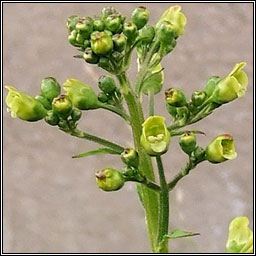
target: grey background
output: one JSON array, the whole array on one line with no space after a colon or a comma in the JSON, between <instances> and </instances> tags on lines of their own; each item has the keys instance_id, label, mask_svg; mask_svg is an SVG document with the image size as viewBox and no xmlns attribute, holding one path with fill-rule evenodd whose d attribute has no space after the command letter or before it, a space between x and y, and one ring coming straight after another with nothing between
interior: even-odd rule
<instances>
[{"instance_id":1,"label":"grey background","mask_svg":"<svg viewBox=\"0 0 256 256\"><path fill-rule=\"evenodd\" d=\"M121 191L113 193L104 193L97 188L93 173L105 167L121 168L122 164L117 156L100 156L74 160L70 156L97 147L96 144L75 138L58 131L57 127L50 127L43 122L29 123L16 119L11 119L4 104L3 116L4 120L3 130L4 134L4 199L4 253L29 253L138 252L146 252L150 250L145 227L143 210L137 198L136 192L133 184L127 184ZM204 162L182 181L170 196L171 204L171 214L170 229L177 228L202 233L197 237L170 241L171 253L211 253L224 252L229 223L234 216L243 215L248 216L252 228L253 212L253 123L252 119L253 103L253 26L253 5L248 3L200 3L180 3L187 18L186 32L178 41L175 51L162 62L166 72L164 88L175 86L183 88L188 96L195 90L203 88L207 79L212 75L226 76L236 62L247 61L246 71L249 78L249 85L245 98L237 100L218 109L213 115L192 126L206 132L207 136L198 136L198 144L205 146L216 135L227 132L231 133L235 138L238 155L237 159L218 165L214 165ZM4 85L14 85L20 90L33 95L38 94L41 78L54 75L61 83L71 76L85 81L97 90L97 78L106 72L71 57L77 53L68 43L65 22L67 17L73 14L87 16L99 13L105 3L71 3L53 4L3 3ZM131 132L120 118L103 110L97 110L85 113L79 125L82 130L111 139L125 146L132 146ZM184 166L187 157L180 151L176 137L172 139L169 152L163 156L166 174L169 179ZM151 11L150 24L155 24L161 14L171 4L165 3L148 3L144 5ZM113 3L112 5L128 17L138 3L120 4ZM156 96L156 113L166 116L170 120L164 106L163 93ZM135 57L130 72L133 82L136 70Z\"/></svg>"}]
</instances>

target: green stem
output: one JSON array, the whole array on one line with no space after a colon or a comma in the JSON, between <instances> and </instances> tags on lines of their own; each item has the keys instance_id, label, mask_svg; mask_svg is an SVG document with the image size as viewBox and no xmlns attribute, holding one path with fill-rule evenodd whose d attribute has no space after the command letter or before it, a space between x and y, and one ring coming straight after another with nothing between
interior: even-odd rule
<instances>
[{"instance_id":1,"label":"green stem","mask_svg":"<svg viewBox=\"0 0 256 256\"><path fill-rule=\"evenodd\" d=\"M131 126L132 128L135 147L139 155L140 160L139 169L147 179L153 182L155 181L154 173L152 165L151 159L146 153L140 143L140 139L142 131L142 125L144 118L141 104L138 98L134 93L131 88L130 84L127 78L125 73L121 73L123 74L117 75L122 91L128 107L131 119ZM141 191L141 196L143 201L143 205L145 210L146 219L148 234L151 246L153 252L157 252L156 247L156 243L158 227L158 212L159 202L158 193L142 185L138 184L138 191Z\"/></svg>"},{"instance_id":2,"label":"green stem","mask_svg":"<svg viewBox=\"0 0 256 256\"><path fill-rule=\"evenodd\" d=\"M73 136L95 142L102 145L106 146L116 151L116 152L121 154L124 150L124 147L123 147L119 145L104 139L97 136L92 135L81 131L77 129L75 129L68 132L66 132Z\"/></svg>"},{"instance_id":3,"label":"green stem","mask_svg":"<svg viewBox=\"0 0 256 256\"><path fill-rule=\"evenodd\" d=\"M159 226L158 235L157 242L158 240L158 245L160 245L159 252L164 253L168 253L168 240L164 241L163 240L164 236L168 234L169 220L169 192L168 187L165 176L162 161L160 156L156 156L156 158L158 169L160 184L161 191L160 192L160 201Z\"/></svg>"},{"instance_id":4,"label":"green stem","mask_svg":"<svg viewBox=\"0 0 256 256\"><path fill-rule=\"evenodd\" d=\"M149 105L149 116L153 116L154 114L154 94L152 90L150 90L148 91Z\"/></svg>"}]
</instances>

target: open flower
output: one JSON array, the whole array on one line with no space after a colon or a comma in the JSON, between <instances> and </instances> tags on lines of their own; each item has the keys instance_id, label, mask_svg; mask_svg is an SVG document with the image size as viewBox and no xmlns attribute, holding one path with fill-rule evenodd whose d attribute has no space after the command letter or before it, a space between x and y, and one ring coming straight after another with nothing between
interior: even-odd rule
<instances>
[{"instance_id":1,"label":"open flower","mask_svg":"<svg viewBox=\"0 0 256 256\"><path fill-rule=\"evenodd\" d=\"M17 117L23 120L28 121L36 121L40 120L44 118L47 112L47 111L39 101L28 95L20 92L18 90L11 86L5 86L5 88L9 90L8 94L6 98L6 103L8 107L7 111L11 113L11 117L15 118Z\"/></svg>"},{"instance_id":2,"label":"open flower","mask_svg":"<svg viewBox=\"0 0 256 256\"><path fill-rule=\"evenodd\" d=\"M229 134L218 135L207 147L206 150L206 158L209 162L214 163L219 163L223 162L227 160L235 159L237 155L235 151L234 138Z\"/></svg>"},{"instance_id":3,"label":"open flower","mask_svg":"<svg viewBox=\"0 0 256 256\"><path fill-rule=\"evenodd\" d=\"M148 154L154 156L164 154L168 149L170 141L170 134L165 124L165 118L161 116L150 116L145 121L142 126L144 126L142 128L141 143L147 153Z\"/></svg>"},{"instance_id":4,"label":"open flower","mask_svg":"<svg viewBox=\"0 0 256 256\"><path fill-rule=\"evenodd\" d=\"M215 88L215 89L213 93L213 101L219 104L222 104L227 103L237 98L243 97L245 93L248 83L248 78L246 74L242 69L244 68L246 64L245 62L241 62L241 63L236 64L233 69L229 74L228 76L221 80L219 82Z\"/></svg>"},{"instance_id":5,"label":"open flower","mask_svg":"<svg viewBox=\"0 0 256 256\"><path fill-rule=\"evenodd\" d=\"M226 244L226 248L228 253L253 253L253 234L252 230L248 227L249 221L247 217L241 216L242 217L237 217L232 220L229 227L229 235L228 240Z\"/></svg>"}]
</instances>

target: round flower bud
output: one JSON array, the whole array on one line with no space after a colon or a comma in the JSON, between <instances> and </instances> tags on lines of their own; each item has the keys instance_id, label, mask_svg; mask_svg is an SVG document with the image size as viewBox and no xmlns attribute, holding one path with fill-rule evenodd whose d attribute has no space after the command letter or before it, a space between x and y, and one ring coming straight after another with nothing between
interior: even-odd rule
<instances>
[{"instance_id":1,"label":"round flower bud","mask_svg":"<svg viewBox=\"0 0 256 256\"><path fill-rule=\"evenodd\" d=\"M165 124L165 118L160 116L150 116L145 121L142 126L141 144L145 150L147 154L152 155L150 156L155 156L163 154L168 151L170 140L170 134Z\"/></svg>"},{"instance_id":2,"label":"round flower bud","mask_svg":"<svg viewBox=\"0 0 256 256\"><path fill-rule=\"evenodd\" d=\"M91 38L91 47L94 53L100 55L105 55L113 49L113 42L110 36L104 31L102 32L96 32L92 33Z\"/></svg>"},{"instance_id":3,"label":"round flower bud","mask_svg":"<svg viewBox=\"0 0 256 256\"><path fill-rule=\"evenodd\" d=\"M93 31L93 21L90 17L86 17L86 18L79 19L79 20L76 24L76 30L77 30L82 34L85 39L89 39L91 34Z\"/></svg>"},{"instance_id":4,"label":"round flower bud","mask_svg":"<svg viewBox=\"0 0 256 256\"><path fill-rule=\"evenodd\" d=\"M52 108L55 113L60 117L64 119L65 119L69 117L72 111L72 103L67 95L60 95L60 96L54 99L52 103Z\"/></svg>"},{"instance_id":5,"label":"round flower bud","mask_svg":"<svg viewBox=\"0 0 256 256\"><path fill-rule=\"evenodd\" d=\"M41 95L37 95L36 97L35 95L35 99L39 101L44 107L45 109L50 110L51 108L51 104L45 97Z\"/></svg>"},{"instance_id":6,"label":"round flower bud","mask_svg":"<svg viewBox=\"0 0 256 256\"><path fill-rule=\"evenodd\" d=\"M83 44L85 40L85 37L83 36L84 35L78 32L76 38L76 42L80 44Z\"/></svg>"},{"instance_id":7,"label":"round flower bud","mask_svg":"<svg viewBox=\"0 0 256 256\"><path fill-rule=\"evenodd\" d=\"M114 191L118 190L122 188L125 182L125 180L123 174L119 171L111 168L107 168L100 171L99 171L95 174L96 176L96 181L99 188L105 191Z\"/></svg>"},{"instance_id":8,"label":"round flower bud","mask_svg":"<svg viewBox=\"0 0 256 256\"><path fill-rule=\"evenodd\" d=\"M139 156L137 152L132 148L128 148L124 150L121 154L121 158L124 163L129 166L131 166L135 168L138 168L139 164Z\"/></svg>"},{"instance_id":9,"label":"round flower bud","mask_svg":"<svg viewBox=\"0 0 256 256\"><path fill-rule=\"evenodd\" d=\"M202 161L205 157L205 151L202 147L198 146L197 146L194 151L194 155L197 161Z\"/></svg>"},{"instance_id":10,"label":"round flower bud","mask_svg":"<svg viewBox=\"0 0 256 256\"><path fill-rule=\"evenodd\" d=\"M109 16L114 14L118 14L117 10L113 7L104 7L102 10L102 19L104 20Z\"/></svg>"},{"instance_id":11,"label":"round flower bud","mask_svg":"<svg viewBox=\"0 0 256 256\"><path fill-rule=\"evenodd\" d=\"M44 119L46 120L44 121L53 126L54 126L58 124L59 122L59 118L57 114L52 110L49 110L46 115Z\"/></svg>"},{"instance_id":12,"label":"round flower bud","mask_svg":"<svg viewBox=\"0 0 256 256\"><path fill-rule=\"evenodd\" d=\"M177 107L175 107L171 105L167 102L166 103L166 108L170 115L175 119L176 119L177 113Z\"/></svg>"},{"instance_id":13,"label":"round flower bud","mask_svg":"<svg viewBox=\"0 0 256 256\"><path fill-rule=\"evenodd\" d=\"M99 18L95 18L97 19L94 19L93 24L94 31L103 31L105 27L105 26L104 22Z\"/></svg>"},{"instance_id":14,"label":"round flower bud","mask_svg":"<svg viewBox=\"0 0 256 256\"><path fill-rule=\"evenodd\" d=\"M112 38L114 45L114 50L120 52L122 52L125 48L127 43L127 39L125 35L115 34Z\"/></svg>"},{"instance_id":15,"label":"round flower bud","mask_svg":"<svg viewBox=\"0 0 256 256\"><path fill-rule=\"evenodd\" d=\"M139 6L141 7L137 7L133 12L131 16L131 21L135 24L138 29L138 30L144 27L148 21L149 17L149 11L145 8L147 7Z\"/></svg>"},{"instance_id":16,"label":"round flower bud","mask_svg":"<svg viewBox=\"0 0 256 256\"><path fill-rule=\"evenodd\" d=\"M125 23L124 24L123 29L123 33L128 39L128 40L133 42L137 36L137 28L135 24L131 22L127 22Z\"/></svg>"},{"instance_id":17,"label":"round flower bud","mask_svg":"<svg viewBox=\"0 0 256 256\"><path fill-rule=\"evenodd\" d=\"M47 112L47 111L39 101L28 95L20 92L15 88L11 86L5 86L5 88L9 90L8 94L6 98L6 103L8 107L6 111L11 112L11 117L14 118L18 117L22 120L29 121L36 121L40 120L44 118Z\"/></svg>"},{"instance_id":18,"label":"round flower bud","mask_svg":"<svg viewBox=\"0 0 256 256\"><path fill-rule=\"evenodd\" d=\"M215 89L215 88L220 80L221 80L221 78L217 76L213 76L209 78L206 84L206 86L205 91L208 97L212 95L212 94Z\"/></svg>"},{"instance_id":19,"label":"round flower bud","mask_svg":"<svg viewBox=\"0 0 256 256\"><path fill-rule=\"evenodd\" d=\"M175 88L170 88L165 91L165 99L167 103L173 106L178 107L186 106L187 105L187 101L184 92L182 90Z\"/></svg>"},{"instance_id":20,"label":"round flower bud","mask_svg":"<svg viewBox=\"0 0 256 256\"><path fill-rule=\"evenodd\" d=\"M104 92L100 92L98 95L98 100L103 103L106 103L108 101L108 97Z\"/></svg>"},{"instance_id":21,"label":"round flower bud","mask_svg":"<svg viewBox=\"0 0 256 256\"><path fill-rule=\"evenodd\" d=\"M46 98L49 102L52 102L53 99L60 95L61 91L61 89L60 85L55 78L51 77L46 77L48 78L44 78L41 83L41 95Z\"/></svg>"},{"instance_id":22,"label":"round flower bud","mask_svg":"<svg viewBox=\"0 0 256 256\"><path fill-rule=\"evenodd\" d=\"M105 93L109 94L113 94L115 92L116 88L116 86L115 82L113 78L108 76L101 76L98 83L99 88Z\"/></svg>"},{"instance_id":23,"label":"round flower bud","mask_svg":"<svg viewBox=\"0 0 256 256\"><path fill-rule=\"evenodd\" d=\"M142 43L145 44L150 44L153 40L155 36L155 32L154 27L150 26L151 25L147 25L143 27L139 32L139 37Z\"/></svg>"},{"instance_id":24,"label":"round flower bud","mask_svg":"<svg viewBox=\"0 0 256 256\"><path fill-rule=\"evenodd\" d=\"M106 28L110 31L114 33L120 32L119 31L122 27L121 23L121 19L119 15L113 14L109 16L108 16L105 21Z\"/></svg>"},{"instance_id":25,"label":"round flower bud","mask_svg":"<svg viewBox=\"0 0 256 256\"><path fill-rule=\"evenodd\" d=\"M218 135L207 147L206 150L206 158L209 162L214 163L219 163L223 162L227 160L234 159L236 158L237 154L235 150L234 140L232 136L228 134Z\"/></svg>"},{"instance_id":26,"label":"round flower bud","mask_svg":"<svg viewBox=\"0 0 256 256\"><path fill-rule=\"evenodd\" d=\"M86 48L86 49L83 55L84 60L88 63L93 64L97 64L99 61L99 57L96 55L94 53L91 48Z\"/></svg>"},{"instance_id":27,"label":"round flower bud","mask_svg":"<svg viewBox=\"0 0 256 256\"><path fill-rule=\"evenodd\" d=\"M169 21L164 20L159 26L156 31L157 38L158 38L160 42L167 44L170 44L173 40L174 36L175 38L174 28L173 24Z\"/></svg>"},{"instance_id":28,"label":"round flower bud","mask_svg":"<svg viewBox=\"0 0 256 256\"><path fill-rule=\"evenodd\" d=\"M79 20L79 17L77 15L74 15L70 16L67 20L66 25L67 29L71 32L76 28L76 25Z\"/></svg>"},{"instance_id":29,"label":"round flower bud","mask_svg":"<svg viewBox=\"0 0 256 256\"><path fill-rule=\"evenodd\" d=\"M81 110L86 110L95 109L99 107L99 102L97 96L91 87L87 85L79 80L75 79L72 78L63 83L63 87L75 107Z\"/></svg>"},{"instance_id":30,"label":"round flower bud","mask_svg":"<svg viewBox=\"0 0 256 256\"><path fill-rule=\"evenodd\" d=\"M190 132L186 132L182 135L181 136L179 142L180 146L185 153L187 154L191 154L194 150L196 146L196 135L195 137L194 133Z\"/></svg>"},{"instance_id":31,"label":"round flower bud","mask_svg":"<svg viewBox=\"0 0 256 256\"><path fill-rule=\"evenodd\" d=\"M194 106L198 106L202 105L206 98L207 97L206 92L197 90L198 91L194 91L191 98L192 103Z\"/></svg>"},{"instance_id":32,"label":"round flower bud","mask_svg":"<svg viewBox=\"0 0 256 256\"><path fill-rule=\"evenodd\" d=\"M71 113L71 117L73 121L77 121L81 118L82 114L82 111L77 108L73 108L72 112Z\"/></svg>"},{"instance_id":33,"label":"round flower bud","mask_svg":"<svg viewBox=\"0 0 256 256\"><path fill-rule=\"evenodd\" d=\"M61 119L58 124L59 128L64 131L69 131L68 121L66 120Z\"/></svg>"},{"instance_id":34,"label":"round flower bud","mask_svg":"<svg viewBox=\"0 0 256 256\"><path fill-rule=\"evenodd\" d=\"M71 45L76 46L77 40L76 42L77 32L76 30L73 30L68 37L68 40Z\"/></svg>"}]
</instances>

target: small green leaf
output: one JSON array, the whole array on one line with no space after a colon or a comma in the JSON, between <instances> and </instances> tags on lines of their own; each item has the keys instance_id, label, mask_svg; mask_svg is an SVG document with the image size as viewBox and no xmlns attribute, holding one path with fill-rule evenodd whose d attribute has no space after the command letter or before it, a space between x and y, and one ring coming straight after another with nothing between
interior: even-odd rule
<instances>
[{"instance_id":1,"label":"small green leaf","mask_svg":"<svg viewBox=\"0 0 256 256\"><path fill-rule=\"evenodd\" d=\"M120 153L110 148L98 148L100 149L88 151L71 157L74 158L79 158L86 157L91 155L104 154L115 154L120 155Z\"/></svg>"},{"instance_id":2,"label":"small green leaf","mask_svg":"<svg viewBox=\"0 0 256 256\"><path fill-rule=\"evenodd\" d=\"M173 231L169 234L164 236L164 239L173 239L186 237L200 235L200 233L196 233L184 231L182 230L177 229Z\"/></svg>"}]
</instances>

